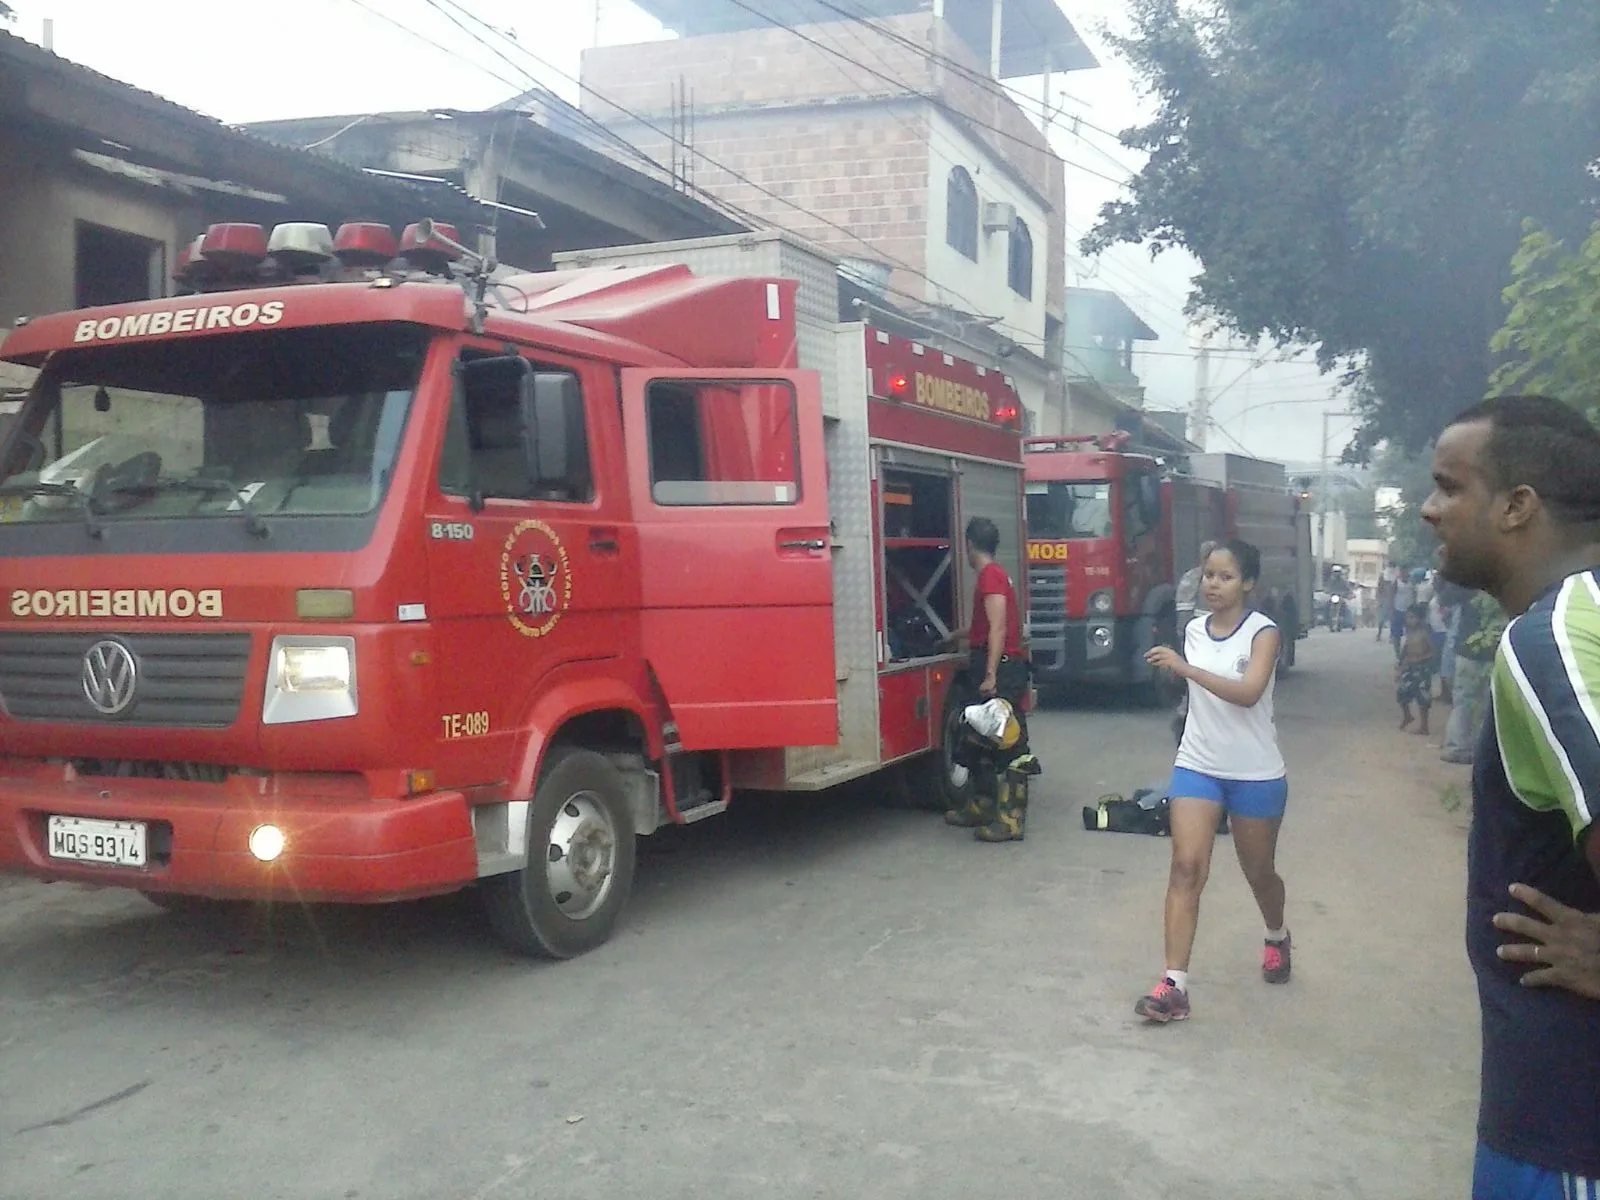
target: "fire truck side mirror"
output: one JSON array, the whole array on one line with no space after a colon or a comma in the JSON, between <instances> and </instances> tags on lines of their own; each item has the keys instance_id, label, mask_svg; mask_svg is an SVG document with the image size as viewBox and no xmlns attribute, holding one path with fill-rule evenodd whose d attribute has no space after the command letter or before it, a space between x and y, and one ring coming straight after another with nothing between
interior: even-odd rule
<instances>
[{"instance_id":1,"label":"fire truck side mirror","mask_svg":"<svg viewBox=\"0 0 1600 1200\"><path fill-rule=\"evenodd\" d=\"M520 404L529 474L536 488L583 488L583 481L578 478L586 464L577 460L582 458L584 418L580 385L575 375L558 372L534 372L521 379Z\"/></svg>"},{"instance_id":2,"label":"fire truck side mirror","mask_svg":"<svg viewBox=\"0 0 1600 1200\"><path fill-rule=\"evenodd\" d=\"M1153 475L1143 475L1139 481L1139 501L1145 524L1152 527L1159 524L1163 515L1161 481Z\"/></svg>"}]
</instances>

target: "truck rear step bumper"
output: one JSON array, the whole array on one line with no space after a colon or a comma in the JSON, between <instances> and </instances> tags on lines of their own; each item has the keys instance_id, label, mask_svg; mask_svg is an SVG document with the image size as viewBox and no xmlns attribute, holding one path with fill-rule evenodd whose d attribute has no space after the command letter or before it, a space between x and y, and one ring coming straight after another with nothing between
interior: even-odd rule
<instances>
[{"instance_id":1,"label":"truck rear step bumper","mask_svg":"<svg viewBox=\"0 0 1600 1200\"><path fill-rule=\"evenodd\" d=\"M138 779L88 779L69 783L0 778L0 869L52 880L231 899L374 903L447 893L471 883L479 876L470 811L461 792L440 792L404 800L255 796L243 804L237 790L224 787ZM82 863L50 856L47 819L52 815L145 823L148 865L136 867ZM273 862L260 862L249 850L250 833L263 824L275 825L284 834L284 852Z\"/></svg>"}]
</instances>

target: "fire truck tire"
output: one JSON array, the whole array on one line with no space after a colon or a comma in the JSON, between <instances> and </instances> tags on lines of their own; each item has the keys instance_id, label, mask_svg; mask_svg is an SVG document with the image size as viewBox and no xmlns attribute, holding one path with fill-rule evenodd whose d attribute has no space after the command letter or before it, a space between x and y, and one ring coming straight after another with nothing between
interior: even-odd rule
<instances>
[{"instance_id":1,"label":"fire truck tire","mask_svg":"<svg viewBox=\"0 0 1600 1200\"><path fill-rule=\"evenodd\" d=\"M970 699L964 689L952 687L947 699L939 743L934 749L906 764L904 775L907 783L911 805L915 808L938 812L962 808L971 797L972 785L969 778L957 785L952 751L961 735L962 712Z\"/></svg>"},{"instance_id":2,"label":"fire truck tire","mask_svg":"<svg viewBox=\"0 0 1600 1200\"><path fill-rule=\"evenodd\" d=\"M1298 624L1292 609L1286 612L1281 624L1279 653L1275 673L1277 677L1282 678L1295 666L1297 657L1297 644L1299 633Z\"/></svg>"},{"instance_id":3,"label":"fire truck tire","mask_svg":"<svg viewBox=\"0 0 1600 1200\"><path fill-rule=\"evenodd\" d=\"M480 887L490 925L502 941L522 954L554 959L573 958L607 942L631 893L636 860L636 838L633 821L620 774L604 757L591 751L565 747L553 750L539 782L529 813L528 862L520 871L485 879Z\"/></svg>"}]
</instances>

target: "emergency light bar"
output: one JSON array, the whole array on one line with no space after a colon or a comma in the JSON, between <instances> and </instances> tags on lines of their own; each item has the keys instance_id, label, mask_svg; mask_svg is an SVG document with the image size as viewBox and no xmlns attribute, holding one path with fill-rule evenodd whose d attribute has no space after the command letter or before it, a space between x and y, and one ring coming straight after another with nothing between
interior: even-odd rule
<instances>
[{"instance_id":1,"label":"emergency light bar","mask_svg":"<svg viewBox=\"0 0 1600 1200\"><path fill-rule=\"evenodd\" d=\"M398 241L389 225L372 222L345 222L332 234L327 225L311 222L287 222L276 225L269 234L263 225L248 223L215 223L179 251L172 276L175 282L194 291L211 291L275 283L298 283L369 278L376 272L416 270L448 277L450 264L477 257L461 243L457 227L425 219L407 226Z\"/></svg>"}]
</instances>

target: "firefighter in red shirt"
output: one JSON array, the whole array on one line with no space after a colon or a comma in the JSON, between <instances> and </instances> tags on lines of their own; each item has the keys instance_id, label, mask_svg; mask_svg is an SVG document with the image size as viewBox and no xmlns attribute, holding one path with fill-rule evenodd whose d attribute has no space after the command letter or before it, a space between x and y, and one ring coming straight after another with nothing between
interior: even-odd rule
<instances>
[{"instance_id":1,"label":"firefighter in red shirt","mask_svg":"<svg viewBox=\"0 0 1600 1200\"><path fill-rule=\"evenodd\" d=\"M1029 749L1024 704L1030 688L1030 668L1022 653L1020 608L1012 581L995 559L999 541L998 528L988 518L974 517L965 532L968 561L977 575L970 638L970 678L978 682L978 701L1001 698L1010 704L1021 732L1010 746L994 746L973 735L952 756L971 771L973 796L964 807L946 812L944 820L953 825L974 828L977 839L988 842L1021 841L1024 835L1029 779L1041 770Z\"/></svg>"}]
</instances>

